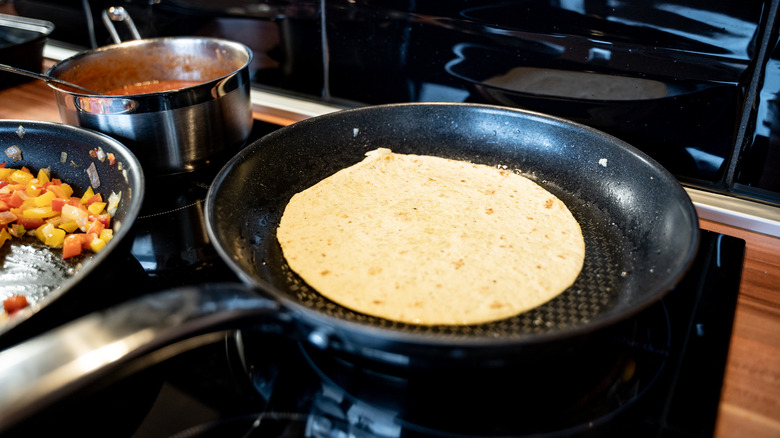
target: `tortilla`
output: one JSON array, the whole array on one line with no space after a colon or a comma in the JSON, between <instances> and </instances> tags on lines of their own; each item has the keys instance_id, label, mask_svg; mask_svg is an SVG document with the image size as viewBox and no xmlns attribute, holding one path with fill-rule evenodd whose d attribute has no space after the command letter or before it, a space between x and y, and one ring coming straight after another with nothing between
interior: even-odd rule
<instances>
[{"instance_id":1,"label":"tortilla","mask_svg":"<svg viewBox=\"0 0 780 438\"><path fill-rule=\"evenodd\" d=\"M285 209L277 231L277 237L287 263L306 283L327 298L354 311L399 322L423 325L459 325L483 323L513 316L543 304L561 293L573 284L583 266L585 247L580 226L561 200L529 179L509 170L431 156L397 154L381 148L368 153L363 161L336 173L292 197Z\"/></svg>"}]
</instances>

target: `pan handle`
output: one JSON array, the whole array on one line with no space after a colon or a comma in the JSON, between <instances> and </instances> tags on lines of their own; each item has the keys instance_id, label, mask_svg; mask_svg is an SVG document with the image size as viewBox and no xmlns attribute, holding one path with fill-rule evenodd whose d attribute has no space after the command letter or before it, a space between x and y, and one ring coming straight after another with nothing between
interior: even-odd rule
<instances>
[{"instance_id":1,"label":"pan handle","mask_svg":"<svg viewBox=\"0 0 780 438\"><path fill-rule=\"evenodd\" d=\"M118 7L110 7L103 10L101 15L102 20L108 31L113 41L117 44L122 43L122 40L113 22L124 22L134 40L140 40L141 37L130 15L125 8L120 6Z\"/></svg>"},{"instance_id":2,"label":"pan handle","mask_svg":"<svg viewBox=\"0 0 780 438\"><path fill-rule=\"evenodd\" d=\"M0 433L48 406L109 376L113 379L155 364L182 352L223 339L226 331L247 325L262 316L283 317L278 303L243 285L222 283L175 289L144 296L85 316L0 352Z\"/></svg>"}]
</instances>

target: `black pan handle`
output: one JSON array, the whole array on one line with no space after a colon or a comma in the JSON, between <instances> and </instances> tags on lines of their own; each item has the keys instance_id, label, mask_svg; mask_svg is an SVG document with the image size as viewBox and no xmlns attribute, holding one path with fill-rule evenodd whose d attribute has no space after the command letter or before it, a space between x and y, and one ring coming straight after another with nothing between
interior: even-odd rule
<instances>
[{"instance_id":1,"label":"black pan handle","mask_svg":"<svg viewBox=\"0 0 780 438\"><path fill-rule=\"evenodd\" d=\"M278 303L243 285L222 283L175 289L147 295L83 317L0 352L0 432L4 431L46 407L105 378L118 378L126 373L153 365L182 352L223 339L226 331L264 320L263 315L283 319Z\"/></svg>"}]
</instances>

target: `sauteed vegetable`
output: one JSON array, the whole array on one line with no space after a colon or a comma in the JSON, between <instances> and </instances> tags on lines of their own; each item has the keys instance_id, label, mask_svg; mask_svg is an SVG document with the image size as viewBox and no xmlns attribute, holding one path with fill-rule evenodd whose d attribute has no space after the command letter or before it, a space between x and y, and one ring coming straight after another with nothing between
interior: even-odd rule
<instances>
[{"instance_id":1,"label":"sauteed vegetable","mask_svg":"<svg viewBox=\"0 0 780 438\"><path fill-rule=\"evenodd\" d=\"M5 168L5 163L0 163L0 247L10 240L32 234L50 248L61 248L63 260L80 254L84 251L99 252L113 236L113 231L110 227L112 214L116 210L120 196L113 192L108 200L104 200L101 194L95 193L91 186L79 197L74 195L74 191L69 184L50 176L48 169L40 169L35 175L30 169L23 167L19 169Z\"/></svg>"}]
</instances>

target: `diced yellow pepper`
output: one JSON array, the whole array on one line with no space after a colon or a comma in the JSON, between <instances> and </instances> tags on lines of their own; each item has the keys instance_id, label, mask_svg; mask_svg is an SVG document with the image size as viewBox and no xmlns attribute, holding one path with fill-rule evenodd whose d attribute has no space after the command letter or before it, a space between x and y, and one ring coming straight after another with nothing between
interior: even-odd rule
<instances>
[{"instance_id":1,"label":"diced yellow pepper","mask_svg":"<svg viewBox=\"0 0 780 438\"><path fill-rule=\"evenodd\" d=\"M94 192L91 186L85 191L85 192L81 198L81 204L86 204L89 199L93 196L94 196Z\"/></svg>"},{"instance_id":2,"label":"diced yellow pepper","mask_svg":"<svg viewBox=\"0 0 780 438\"><path fill-rule=\"evenodd\" d=\"M40 241L45 243L46 238L44 232L44 228L49 224L45 224L36 228L35 233L35 235Z\"/></svg>"},{"instance_id":3,"label":"diced yellow pepper","mask_svg":"<svg viewBox=\"0 0 780 438\"><path fill-rule=\"evenodd\" d=\"M27 209L36 208L35 204L34 199L33 197L28 197L30 198L25 199L20 206L19 209L23 211Z\"/></svg>"},{"instance_id":4,"label":"diced yellow pepper","mask_svg":"<svg viewBox=\"0 0 780 438\"><path fill-rule=\"evenodd\" d=\"M29 185L25 188L25 192L32 197L36 197L40 195L42 191L43 190L39 187L34 185Z\"/></svg>"},{"instance_id":5,"label":"diced yellow pepper","mask_svg":"<svg viewBox=\"0 0 780 438\"><path fill-rule=\"evenodd\" d=\"M72 233L76 231L79 227L77 223L74 221L68 221L70 222L65 222L61 223L58 227L64 230L68 233Z\"/></svg>"},{"instance_id":6,"label":"diced yellow pepper","mask_svg":"<svg viewBox=\"0 0 780 438\"><path fill-rule=\"evenodd\" d=\"M32 207L24 210L22 214L24 218L32 219L37 218L43 219L52 217L57 215L61 213L51 210L51 207Z\"/></svg>"},{"instance_id":7,"label":"diced yellow pepper","mask_svg":"<svg viewBox=\"0 0 780 438\"><path fill-rule=\"evenodd\" d=\"M0 180L3 181L8 181L10 176L15 170L16 169L8 168L0 168Z\"/></svg>"},{"instance_id":8,"label":"diced yellow pepper","mask_svg":"<svg viewBox=\"0 0 780 438\"><path fill-rule=\"evenodd\" d=\"M43 233L45 238L44 243L51 247L61 247L63 243L66 233L63 229L57 228L50 224L46 224L48 225L44 225Z\"/></svg>"},{"instance_id":9,"label":"diced yellow pepper","mask_svg":"<svg viewBox=\"0 0 780 438\"><path fill-rule=\"evenodd\" d=\"M99 238L107 243L108 242L113 238L113 230L109 228L104 228L99 234Z\"/></svg>"},{"instance_id":10,"label":"diced yellow pepper","mask_svg":"<svg viewBox=\"0 0 780 438\"><path fill-rule=\"evenodd\" d=\"M67 196L63 196L63 198L69 198L73 195L74 191L70 185L66 183L63 183L59 185L64 191L66 195Z\"/></svg>"},{"instance_id":11,"label":"diced yellow pepper","mask_svg":"<svg viewBox=\"0 0 780 438\"><path fill-rule=\"evenodd\" d=\"M34 178L33 174L20 170L14 170L9 177L10 182L18 184L26 184Z\"/></svg>"},{"instance_id":12,"label":"diced yellow pepper","mask_svg":"<svg viewBox=\"0 0 780 438\"><path fill-rule=\"evenodd\" d=\"M38 179L38 184L43 185L51 181L50 180L50 179L47 169L42 168L41 170L40 168L37 174L36 179Z\"/></svg>"},{"instance_id":13,"label":"diced yellow pepper","mask_svg":"<svg viewBox=\"0 0 780 438\"><path fill-rule=\"evenodd\" d=\"M38 207L51 206L52 200L57 197L54 192L48 191L34 198L35 205Z\"/></svg>"},{"instance_id":14,"label":"diced yellow pepper","mask_svg":"<svg viewBox=\"0 0 780 438\"><path fill-rule=\"evenodd\" d=\"M71 198L70 197L70 195L66 189L62 188L62 186L60 185L50 185L47 187L47 191L54 193L56 198L65 199Z\"/></svg>"},{"instance_id":15,"label":"diced yellow pepper","mask_svg":"<svg viewBox=\"0 0 780 438\"><path fill-rule=\"evenodd\" d=\"M94 215L100 215L107 204L107 203L103 202L94 202L87 207L87 208L90 213Z\"/></svg>"},{"instance_id":16,"label":"diced yellow pepper","mask_svg":"<svg viewBox=\"0 0 780 438\"><path fill-rule=\"evenodd\" d=\"M96 253L103 249L107 242L99 238L94 238L90 243L90 247L92 251Z\"/></svg>"},{"instance_id":17,"label":"diced yellow pepper","mask_svg":"<svg viewBox=\"0 0 780 438\"><path fill-rule=\"evenodd\" d=\"M0 247L4 246L3 245L6 241L11 239L11 236L5 228L4 228L0 230Z\"/></svg>"}]
</instances>

